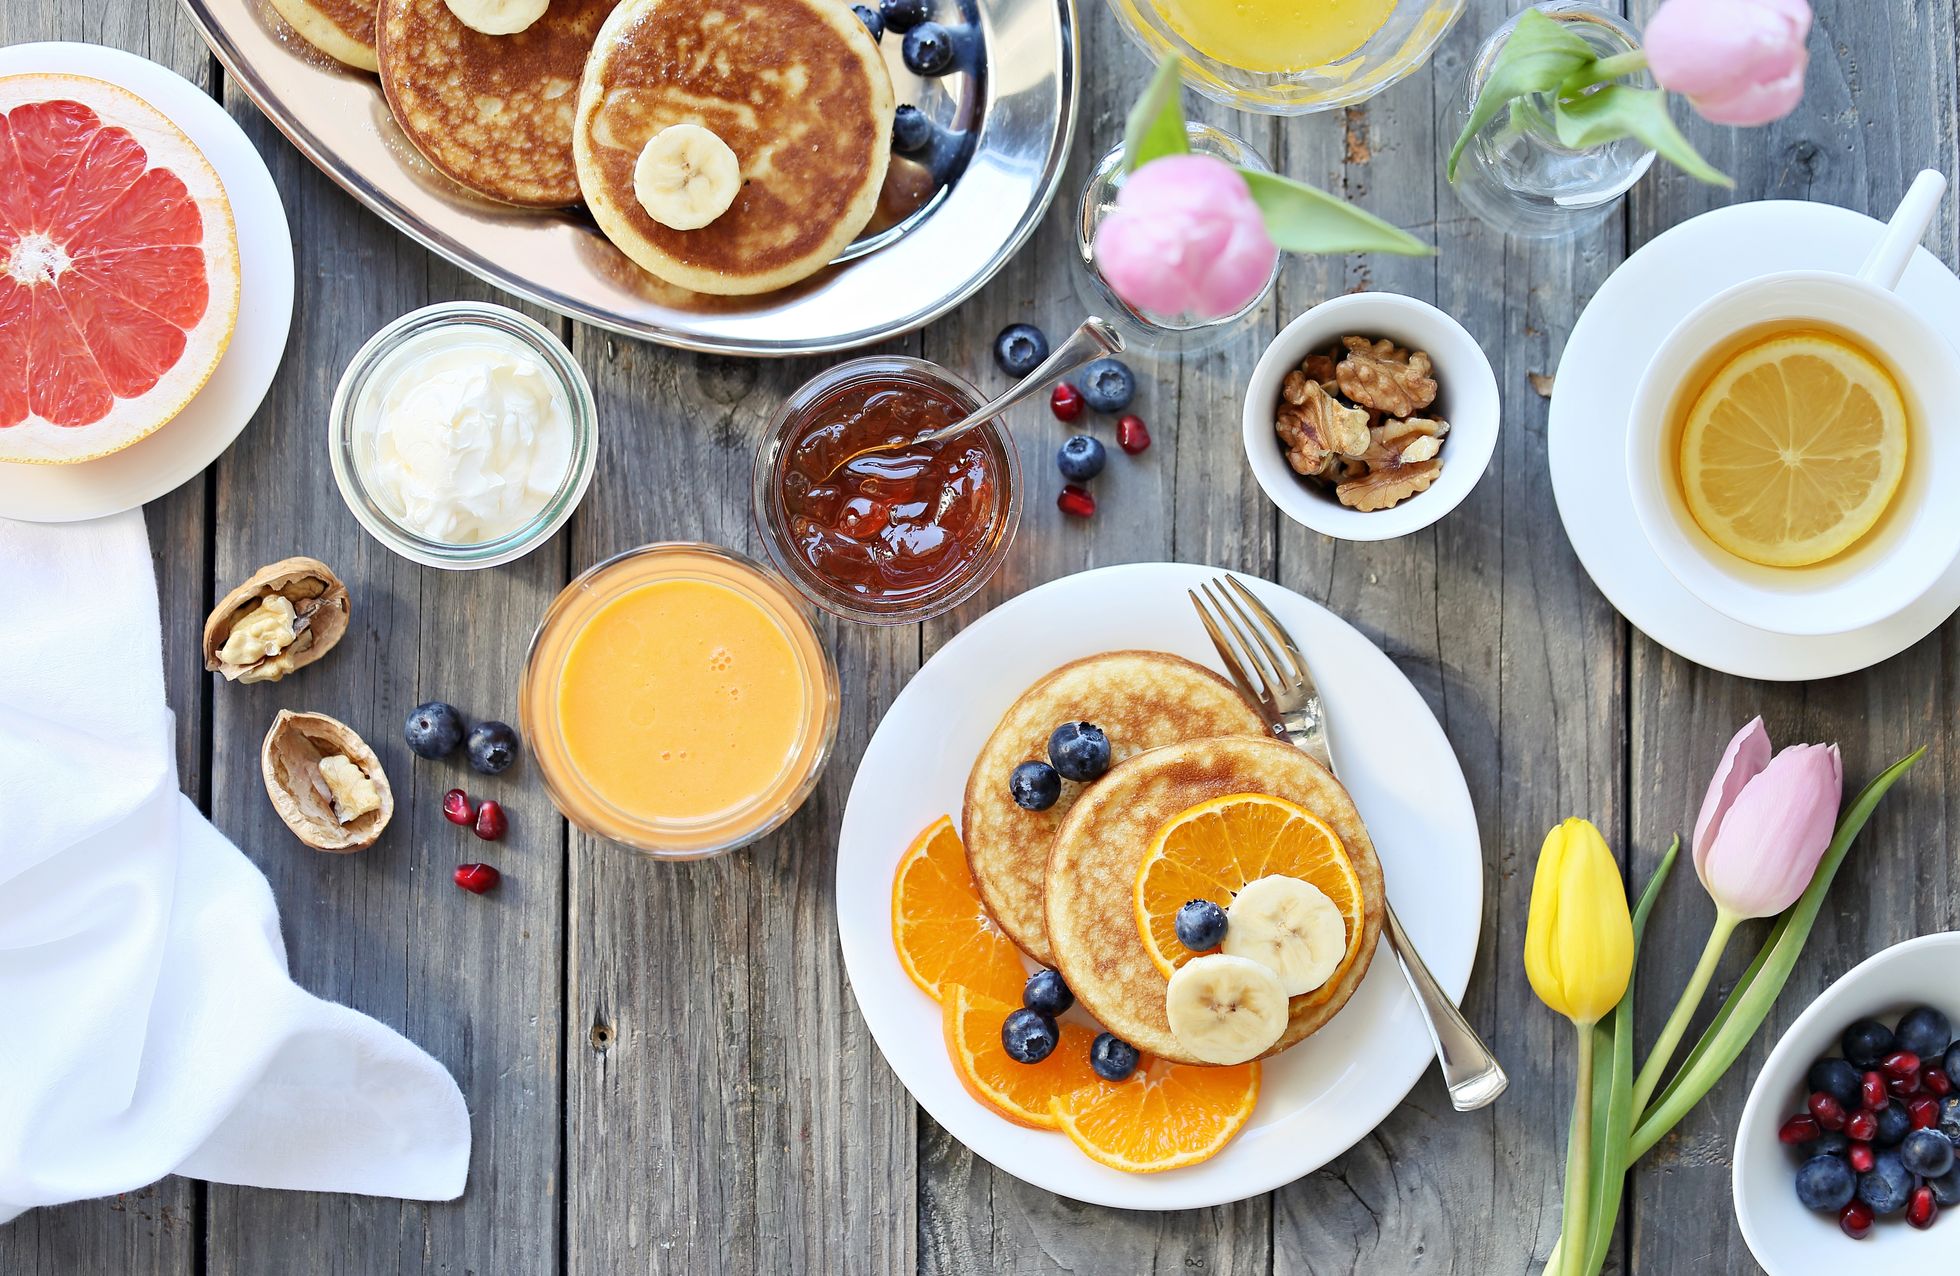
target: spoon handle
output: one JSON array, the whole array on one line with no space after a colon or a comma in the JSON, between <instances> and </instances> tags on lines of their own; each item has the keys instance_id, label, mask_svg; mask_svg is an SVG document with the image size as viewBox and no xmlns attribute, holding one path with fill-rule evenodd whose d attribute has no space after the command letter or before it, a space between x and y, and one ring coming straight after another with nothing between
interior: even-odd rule
<instances>
[{"instance_id":1,"label":"spoon handle","mask_svg":"<svg viewBox=\"0 0 1960 1276\"><path fill-rule=\"evenodd\" d=\"M1092 316L1086 320L1039 365L1024 378L962 419L909 441L911 445L942 442L1001 415L1009 408L1040 392L1052 381L1095 359L1123 352L1124 344L1120 334L1105 320Z\"/></svg>"}]
</instances>

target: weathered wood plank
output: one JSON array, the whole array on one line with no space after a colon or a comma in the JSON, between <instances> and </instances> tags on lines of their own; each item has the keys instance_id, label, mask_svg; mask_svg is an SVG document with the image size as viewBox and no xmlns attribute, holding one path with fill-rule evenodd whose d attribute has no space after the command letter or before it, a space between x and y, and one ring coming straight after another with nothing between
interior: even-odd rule
<instances>
[{"instance_id":1,"label":"weathered wood plank","mask_svg":"<svg viewBox=\"0 0 1960 1276\"><path fill-rule=\"evenodd\" d=\"M1883 806L1843 869L1805 954L1763 1030L1710 1097L1633 1174L1631 1249L1636 1272L1759 1271L1741 1238L1729 1203L1733 1131L1752 1076L1796 1013L1842 972L1880 947L1956 924L1956 867L1945 798L1955 787L1954 718L1947 691L1954 677L1954 622L1907 652L1866 672L1812 684L1766 684L1711 674L1635 635L1630 674L1631 798L1639 874L1649 870L1675 831L1690 831L1709 773L1730 733L1759 712L1778 744L1835 739L1844 751L1847 792L1920 743L1932 746L1929 757ZM1727 130L1686 119L1691 139L1739 181L1733 196L1658 168L1631 196L1631 233L1636 245L1701 210L1736 199L1793 198L1840 204L1885 218L1917 170L1928 166L1956 174L1954 10L1950 3L1879 6L1818 0L1805 100L1793 117L1762 130ZM1713 910L1698 884L1686 877L1671 886L1667 917L1643 971L1643 1043L1658 1029L1699 953ZM1766 928L1756 923L1738 932L1706 1004L1718 1005L1761 942ZM1950 266L1960 258L1951 196L1927 244Z\"/></svg>"}]
</instances>

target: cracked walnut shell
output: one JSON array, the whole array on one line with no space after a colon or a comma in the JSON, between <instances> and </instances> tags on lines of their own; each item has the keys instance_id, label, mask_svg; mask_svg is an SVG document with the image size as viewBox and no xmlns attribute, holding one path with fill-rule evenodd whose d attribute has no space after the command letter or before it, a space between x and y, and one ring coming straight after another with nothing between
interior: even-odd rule
<instances>
[{"instance_id":1,"label":"cracked walnut shell","mask_svg":"<svg viewBox=\"0 0 1960 1276\"><path fill-rule=\"evenodd\" d=\"M1411 352L1384 338L1371 343L1366 337L1349 335L1342 340L1348 353L1334 369L1341 393L1358 405L1394 417L1407 417L1433 403L1439 391L1427 353Z\"/></svg>"},{"instance_id":2,"label":"cracked walnut shell","mask_svg":"<svg viewBox=\"0 0 1960 1276\"><path fill-rule=\"evenodd\" d=\"M227 680L248 683L277 681L292 671L321 659L339 640L349 626L350 604L347 588L325 564L308 557L292 557L263 567L223 598L207 619L202 636L206 670L222 673Z\"/></svg>"},{"instance_id":3,"label":"cracked walnut shell","mask_svg":"<svg viewBox=\"0 0 1960 1276\"><path fill-rule=\"evenodd\" d=\"M1371 468L1364 476L1337 484L1336 495L1342 504L1359 511L1372 512L1389 508L1412 496L1427 490L1440 474L1444 464L1439 457L1413 464L1393 464Z\"/></svg>"},{"instance_id":4,"label":"cracked walnut shell","mask_svg":"<svg viewBox=\"0 0 1960 1276\"><path fill-rule=\"evenodd\" d=\"M1288 464L1298 473L1305 476L1318 476L1325 472L1330 461L1337 456L1359 457L1371 444L1367 412L1341 403L1325 392L1317 382L1304 381L1303 400L1298 404L1281 407L1275 421L1275 431L1285 445Z\"/></svg>"},{"instance_id":5,"label":"cracked walnut shell","mask_svg":"<svg viewBox=\"0 0 1960 1276\"><path fill-rule=\"evenodd\" d=\"M280 711L269 730L262 746L262 776L273 808L301 842L318 850L345 854L372 846L390 821L394 807L391 787L377 756L358 734L338 720L320 713Z\"/></svg>"}]
</instances>

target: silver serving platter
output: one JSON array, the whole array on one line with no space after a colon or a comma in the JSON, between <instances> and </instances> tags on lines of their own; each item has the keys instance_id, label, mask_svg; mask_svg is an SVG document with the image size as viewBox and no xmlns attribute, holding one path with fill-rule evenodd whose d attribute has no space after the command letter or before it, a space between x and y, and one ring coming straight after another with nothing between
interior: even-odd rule
<instances>
[{"instance_id":1,"label":"silver serving platter","mask_svg":"<svg viewBox=\"0 0 1960 1276\"><path fill-rule=\"evenodd\" d=\"M1033 231L1056 191L1073 137L1080 71L1074 0L937 0L939 21L972 23L981 32L983 53L974 69L923 82L904 68L895 32L881 41L900 103L915 102L942 130L934 164L951 179L903 216L883 216L830 267L792 289L750 298L708 298L675 290L647 275L611 245L581 210L527 211L487 201L436 173L395 125L374 76L341 66L304 43L263 0L182 0L209 45L234 79L299 150L362 203L423 245L496 286L583 322L678 348L777 357L844 350L917 329L963 302L998 271ZM893 173L919 175L894 156ZM901 195L897 176L887 183L887 196Z\"/></svg>"}]
</instances>

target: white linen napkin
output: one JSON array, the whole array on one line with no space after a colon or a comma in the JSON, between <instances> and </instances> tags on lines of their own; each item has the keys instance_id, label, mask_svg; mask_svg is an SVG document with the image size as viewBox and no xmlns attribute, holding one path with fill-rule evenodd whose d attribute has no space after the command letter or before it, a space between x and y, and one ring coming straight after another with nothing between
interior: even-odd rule
<instances>
[{"instance_id":1,"label":"white linen napkin","mask_svg":"<svg viewBox=\"0 0 1960 1276\"><path fill-rule=\"evenodd\" d=\"M164 701L156 585L140 511L88 523L50 527L0 519L0 1224L28 1208L131 1190L173 1173L242 1185L451 1200L464 1188L470 1141L468 1110L454 1079L428 1054L374 1019L308 994L289 980L274 900L263 874L177 791L171 716Z\"/></svg>"}]
</instances>

